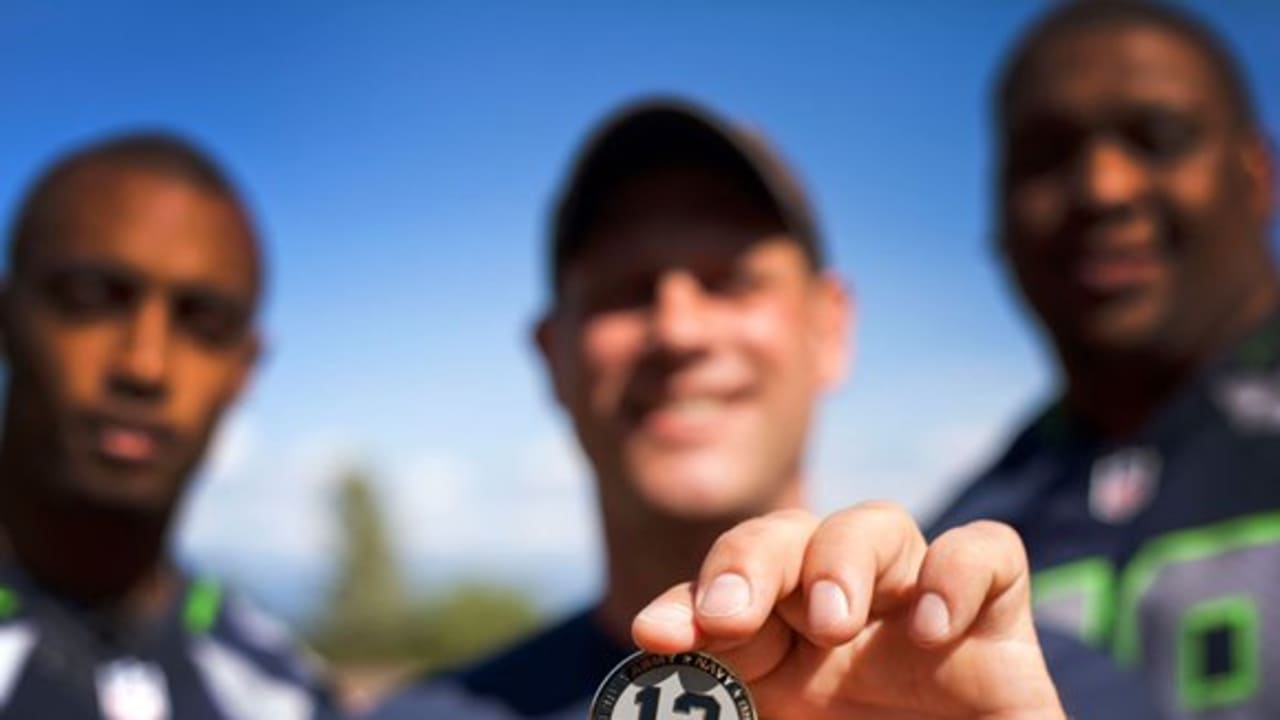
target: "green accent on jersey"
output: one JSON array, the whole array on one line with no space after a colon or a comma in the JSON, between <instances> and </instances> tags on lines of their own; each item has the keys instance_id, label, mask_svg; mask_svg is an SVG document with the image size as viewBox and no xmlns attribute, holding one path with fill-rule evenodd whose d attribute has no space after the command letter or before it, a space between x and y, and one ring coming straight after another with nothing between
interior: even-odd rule
<instances>
[{"instance_id":1,"label":"green accent on jersey","mask_svg":"<svg viewBox=\"0 0 1280 720\"><path fill-rule=\"evenodd\" d=\"M221 587L216 581L205 578L200 578L193 582L189 591L183 611L183 621L187 629L192 633L201 634L207 633L212 627L217 618L221 608L223 592Z\"/></svg>"},{"instance_id":2,"label":"green accent on jersey","mask_svg":"<svg viewBox=\"0 0 1280 720\"><path fill-rule=\"evenodd\" d=\"M1075 629L1081 640L1095 647L1103 646L1112 628L1115 612L1115 573L1110 562L1105 557L1090 557L1036 572L1032 578L1032 605L1048 604L1071 596L1078 596L1082 606L1081 626Z\"/></svg>"},{"instance_id":3,"label":"green accent on jersey","mask_svg":"<svg viewBox=\"0 0 1280 720\"><path fill-rule=\"evenodd\" d=\"M1272 322L1245 340L1235 355L1236 362L1247 368L1257 370L1264 370L1275 364L1280 357L1280 329Z\"/></svg>"},{"instance_id":4,"label":"green accent on jersey","mask_svg":"<svg viewBox=\"0 0 1280 720\"><path fill-rule=\"evenodd\" d=\"M1138 552L1126 568L1121 579L1114 650L1117 661L1123 666L1132 667L1141 661L1139 617L1139 603L1161 570L1170 565L1195 561L1234 551L1280 542L1280 513L1273 512L1236 518L1220 523L1168 534L1151 541Z\"/></svg>"},{"instance_id":5,"label":"green accent on jersey","mask_svg":"<svg viewBox=\"0 0 1280 720\"><path fill-rule=\"evenodd\" d=\"M1176 647L1179 701L1183 709L1194 712L1234 705L1250 698L1261 685L1260 619L1257 605L1249 595L1238 595L1218 598L1195 605L1186 611L1180 621ZM1230 633L1230 665L1227 671L1219 675L1209 675L1206 667L1205 640L1209 632L1224 630Z\"/></svg>"},{"instance_id":6,"label":"green accent on jersey","mask_svg":"<svg viewBox=\"0 0 1280 720\"><path fill-rule=\"evenodd\" d=\"M6 620L12 617L17 613L20 606L18 595L12 590L6 587L0 587L0 620Z\"/></svg>"}]
</instances>

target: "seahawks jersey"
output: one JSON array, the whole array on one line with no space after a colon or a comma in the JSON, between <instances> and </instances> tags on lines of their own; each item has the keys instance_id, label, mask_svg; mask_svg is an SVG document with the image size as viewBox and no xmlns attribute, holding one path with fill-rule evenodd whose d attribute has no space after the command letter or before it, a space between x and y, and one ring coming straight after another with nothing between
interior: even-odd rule
<instances>
[{"instance_id":1,"label":"seahawks jersey","mask_svg":"<svg viewBox=\"0 0 1280 720\"><path fill-rule=\"evenodd\" d=\"M1280 317L1271 320L1182 391L1142 429L1123 442L1109 442L1092 433L1057 402L1016 438L1004 456L960 495L931 529L932 535L976 518L994 518L1014 525L1026 543L1033 572L1033 594L1038 622L1062 629L1113 655L1121 666L1138 669L1165 718L1280 718L1280 595Z\"/></svg>"},{"instance_id":2,"label":"seahawks jersey","mask_svg":"<svg viewBox=\"0 0 1280 720\"><path fill-rule=\"evenodd\" d=\"M0 570L0 720L23 718L55 718L71 720L305 720L336 716L313 671L279 625L250 606L244 599L210 580L183 581L181 600L161 619L129 624L74 605L42 591L18 572Z\"/></svg>"}]
</instances>

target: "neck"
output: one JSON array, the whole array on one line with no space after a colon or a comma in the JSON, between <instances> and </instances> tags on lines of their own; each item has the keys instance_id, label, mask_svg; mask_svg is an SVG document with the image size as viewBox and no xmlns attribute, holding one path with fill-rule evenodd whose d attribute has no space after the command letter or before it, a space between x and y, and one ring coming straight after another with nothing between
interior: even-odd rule
<instances>
[{"instance_id":1,"label":"neck","mask_svg":"<svg viewBox=\"0 0 1280 720\"><path fill-rule=\"evenodd\" d=\"M0 441L0 520L5 542L1 552L46 591L76 603L120 612L137 617L152 617L165 613L179 588L177 574L165 555L168 520L80 502L50 491L50 464L33 460L38 454L23 451L8 433Z\"/></svg>"},{"instance_id":2,"label":"neck","mask_svg":"<svg viewBox=\"0 0 1280 720\"><path fill-rule=\"evenodd\" d=\"M1183 388L1209 365L1261 325L1277 309L1277 290L1274 281L1262 286L1234 307L1229 316L1208 324L1208 329L1186 345L1187 350L1172 352L1157 351L1111 354L1085 350L1062 353L1062 363L1067 382L1066 401L1070 409L1109 439L1123 439L1138 431Z\"/></svg>"},{"instance_id":3,"label":"neck","mask_svg":"<svg viewBox=\"0 0 1280 720\"><path fill-rule=\"evenodd\" d=\"M603 516L607 555L607 588L595 618L609 637L623 647L631 647L631 624L635 615L660 594L682 582L694 580L708 551L719 536L744 520L773 511L804 506L801 482L797 479L775 498L757 510L724 517L692 519L674 517L656 512L636 500L624 504L628 511L625 516L605 510Z\"/></svg>"}]
</instances>

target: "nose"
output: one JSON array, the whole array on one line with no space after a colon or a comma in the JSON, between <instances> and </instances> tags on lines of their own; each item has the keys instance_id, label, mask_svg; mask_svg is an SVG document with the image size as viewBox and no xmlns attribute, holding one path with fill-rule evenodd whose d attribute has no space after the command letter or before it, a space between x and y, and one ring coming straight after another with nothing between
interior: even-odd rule
<instances>
[{"instance_id":1,"label":"nose","mask_svg":"<svg viewBox=\"0 0 1280 720\"><path fill-rule=\"evenodd\" d=\"M692 352L701 348L708 341L710 325L709 308L710 298L696 276L684 269L665 271L658 279L655 287L651 323L651 343L657 348L676 353Z\"/></svg>"},{"instance_id":2,"label":"nose","mask_svg":"<svg viewBox=\"0 0 1280 720\"><path fill-rule=\"evenodd\" d=\"M118 395L137 400L155 400L163 397L167 389L167 375L170 347L169 310L166 303L158 298L143 301L135 307L130 317L110 380L111 390Z\"/></svg>"},{"instance_id":3,"label":"nose","mask_svg":"<svg viewBox=\"0 0 1280 720\"><path fill-rule=\"evenodd\" d=\"M1083 148L1076 168L1075 191L1080 205L1093 211L1106 212L1131 206L1148 190L1148 175L1145 167L1133 153L1119 142L1109 138L1099 138Z\"/></svg>"}]
</instances>

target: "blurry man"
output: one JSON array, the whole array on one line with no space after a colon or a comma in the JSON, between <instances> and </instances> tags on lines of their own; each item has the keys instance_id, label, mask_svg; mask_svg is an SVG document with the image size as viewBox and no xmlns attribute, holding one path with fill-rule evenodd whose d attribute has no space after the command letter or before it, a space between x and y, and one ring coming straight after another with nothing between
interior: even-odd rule
<instances>
[{"instance_id":1,"label":"blurry man","mask_svg":"<svg viewBox=\"0 0 1280 720\"><path fill-rule=\"evenodd\" d=\"M1280 319L1277 315L1277 275L1267 238L1274 200L1273 157L1243 78L1227 51L1201 24L1172 9L1145 2L1086 2L1056 8L1024 37L1007 63L998 94L1001 248L1011 273L1056 351L1063 384L1062 395L1022 432L1002 459L963 493L938 521L939 530L978 517L994 517L1015 525L1029 548L1039 618L1111 651L1123 665L1140 667L1165 714L1180 717L1277 717L1280 709L1280 636Z\"/></svg>"},{"instance_id":2,"label":"blurry man","mask_svg":"<svg viewBox=\"0 0 1280 720\"><path fill-rule=\"evenodd\" d=\"M607 120L582 149L560 201L551 235L551 305L535 333L558 402L569 414L595 474L607 550L607 587L599 602L524 643L453 678L469 693L496 700L526 717L583 717L590 697L608 671L634 649L629 632L633 616L661 591L694 575L715 538L741 520L804 503L803 459L811 419L820 394L839 381L846 367L850 303L843 285L826 270L818 231L799 189L761 142L702 109L680 102L655 101L629 106ZM706 589L703 606L728 612L742 588L737 577ZM836 587L823 585L818 592L830 603L843 602Z\"/></svg>"},{"instance_id":3,"label":"blurry man","mask_svg":"<svg viewBox=\"0 0 1280 720\"><path fill-rule=\"evenodd\" d=\"M0 566L0 718L137 719L184 718L310 718L328 713L312 679L278 628L210 580L189 578L173 564L168 545L171 522L218 421L245 385L259 351L254 317L262 290L262 266L254 228L235 190L210 160L180 139L139 134L94 145L59 160L34 186L19 209L10 240L10 273L0 308L8 370L4 425L0 441L0 524L5 542Z\"/></svg>"}]
</instances>

